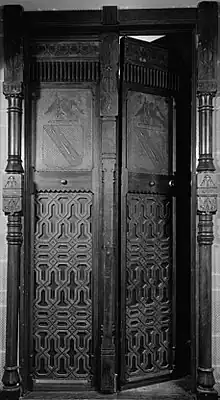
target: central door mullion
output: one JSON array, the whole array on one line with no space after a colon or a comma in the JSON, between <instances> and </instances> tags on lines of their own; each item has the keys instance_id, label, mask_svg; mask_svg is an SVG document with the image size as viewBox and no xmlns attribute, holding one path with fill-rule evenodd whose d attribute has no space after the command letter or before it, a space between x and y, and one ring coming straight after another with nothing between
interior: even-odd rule
<instances>
[{"instance_id":1,"label":"central door mullion","mask_svg":"<svg viewBox=\"0 0 220 400\"><path fill-rule=\"evenodd\" d=\"M116 177L117 172L116 151L116 119L118 115L118 89L117 85L119 42L118 33L112 32L101 35L101 51L100 55L101 67L100 98L100 110L102 141L102 197L103 201L102 220L102 266L101 270L102 276L101 287L102 285L101 326L101 377L100 388L103 393L112 393L116 391L116 349L115 324L116 315L115 311L116 305L116 287L115 280L117 264L116 248L117 226L118 211L117 208L117 198L116 194L117 190ZM106 7L103 7L103 23L109 25L117 22L117 7Z\"/></svg>"}]
</instances>

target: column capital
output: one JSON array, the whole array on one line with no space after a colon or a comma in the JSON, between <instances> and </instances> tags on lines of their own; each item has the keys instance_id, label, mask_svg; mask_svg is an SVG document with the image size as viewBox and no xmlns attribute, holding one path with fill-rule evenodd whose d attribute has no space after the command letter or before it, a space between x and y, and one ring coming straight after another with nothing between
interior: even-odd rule
<instances>
[{"instance_id":1,"label":"column capital","mask_svg":"<svg viewBox=\"0 0 220 400\"><path fill-rule=\"evenodd\" d=\"M23 82L3 82L3 93L7 99L10 97L16 97L23 98Z\"/></svg>"}]
</instances>

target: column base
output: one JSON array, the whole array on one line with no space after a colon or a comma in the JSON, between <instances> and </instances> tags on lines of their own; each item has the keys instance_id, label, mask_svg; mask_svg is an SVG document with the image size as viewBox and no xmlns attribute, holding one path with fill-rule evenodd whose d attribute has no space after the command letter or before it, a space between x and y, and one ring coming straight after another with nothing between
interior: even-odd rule
<instances>
[{"instance_id":1,"label":"column base","mask_svg":"<svg viewBox=\"0 0 220 400\"><path fill-rule=\"evenodd\" d=\"M0 400L16 400L20 399L21 393L21 381L19 372L19 368L17 366L13 366L11 367L5 366L4 370L3 379L2 377L3 388L1 392L0 393Z\"/></svg>"},{"instance_id":2,"label":"column base","mask_svg":"<svg viewBox=\"0 0 220 400\"><path fill-rule=\"evenodd\" d=\"M103 349L101 351L101 379L100 392L106 394L112 394L116 392L116 384L115 363L115 358L114 349Z\"/></svg>"},{"instance_id":3,"label":"column base","mask_svg":"<svg viewBox=\"0 0 220 400\"><path fill-rule=\"evenodd\" d=\"M19 400L21 395L21 390L20 386L14 389L7 389L3 388L3 389L0 393L0 400Z\"/></svg>"},{"instance_id":4,"label":"column base","mask_svg":"<svg viewBox=\"0 0 220 400\"><path fill-rule=\"evenodd\" d=\"M201 391L197 390L196 396L197 400L218 400L218 395L217 391L213 390L214 391L204 392L206 391Z\"/></svg>"}]
</instances>

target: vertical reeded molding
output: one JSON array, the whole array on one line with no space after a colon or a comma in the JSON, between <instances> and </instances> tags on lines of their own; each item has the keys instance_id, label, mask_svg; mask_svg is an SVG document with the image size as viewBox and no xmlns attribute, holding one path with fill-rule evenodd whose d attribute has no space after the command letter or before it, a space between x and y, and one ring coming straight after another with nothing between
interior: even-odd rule
<instances>
[{"instance_id":1,"label":"vertical reeded molding","mask_svg":"<svg viewBox=\"0 0 220 400\"><path fill-rule=\"evenodd\" d=\"M217 210L217 192L215 170L213 159L212 139L213 135L213 107L217 88L216 71L217 57L216 59L217 45L218 23L218 3L208 1L199 3L198 8L198 21L197 25L198 41L198 83L197 88L198 110L199 146L199 156L197 170L197 203L198 225L197 235L198 247L198 265L199 269L198 278L199 311L198 344L197 392L197 397L199 400L206 399L217 399L218 395L214 388L215 383L212 365L212 301L211 297L212 289L212 247L214 238L213 231L213 215Z\"/></svg>"},{"instance_id":2,"label":"vertical reeded molding","mask_svg":"<svg viewBox=\"0 0 220 400\"><path fill-rule=\"evenodd\" d=\"M22 24L23 9L19 6L5 6L3 10L4 38L4 54L5 62L3 92L8 102L8 159L3 182L3 211L8 216L7 233L8 256L7 265L7 306L6 329L6 348L4 374L2 379L3 387L1 394L1 399L5 399L16 400L20 398L21 392L21 382L18 363L18 329L19 307L19 289L20 281L19 277L20 265L20 257L22 241L22 195L23 169L21 161L21 129L22 113L23 83Z\"/></svg>"},{"instance_id":3,"label":"vertical reeded molding","mask_svg":"<svg viewBox=\"0 0 220 400\"><path fill-rule=\"evenodd\" d=\"M116 249L117 220L116 185L115 179L116 175L116 118L118 114L118 90L117 81L118 71L119 41L118 34L111 32L111 25L117 24L117 7L113 6L105 6L103 9L103 24L109 26L110 33L101 35L101 50L100 54L101 68L100 93L100 110L102 141L102 189L103 199L102 232L102 282L101 280L103 305L100 309L101 323L101 368L100 390L104 393L112 393L116 391L116 352L115 319L116 295L115 280L117 264Z\"/></svg>"}]
</instances>

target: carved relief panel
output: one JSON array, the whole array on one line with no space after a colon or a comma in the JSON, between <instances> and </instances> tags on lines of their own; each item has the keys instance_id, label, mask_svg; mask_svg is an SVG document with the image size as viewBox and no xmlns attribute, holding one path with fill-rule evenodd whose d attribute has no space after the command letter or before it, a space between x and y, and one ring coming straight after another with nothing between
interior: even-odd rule
<instances>
[{"instance_id":1,"label":"carved relief panel","mask_svg":"<svg viewBox=\"0 0 220 400\"><path fill-rule=\"evenodd\" d=\"M169 165L168 160L169 154L168 131L168 103L165 97L133 91L129 91L127 95L127 123L128 145L128 152L127 156L128 160L127 164L129 171L138 172L144 172L158 174L168 174L168 169Z\"/></svg>"},{"instance_id":2,"label":"carved relief panel","mask_svg":"<svg viewBox=\"0 0 220 400\"><path fill-rule=\"evenodd\" d=\"M36 129L37 133L36 144L36 170L40 171L55 170L63 171L74 170L91 170L92 166L92 92L88 89L49 89L48 88L40 90L40 96L36 102Z\"/></svg>"}]
</instances>

